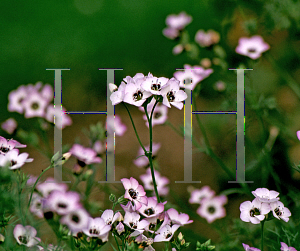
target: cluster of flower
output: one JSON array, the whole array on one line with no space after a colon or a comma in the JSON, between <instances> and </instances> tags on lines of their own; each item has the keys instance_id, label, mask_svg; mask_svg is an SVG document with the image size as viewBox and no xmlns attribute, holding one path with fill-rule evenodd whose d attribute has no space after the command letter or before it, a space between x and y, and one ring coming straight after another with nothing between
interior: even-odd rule
<instances>
[{"instance_id":1,"label":"cluster of flower","mask_svg":"<svg viewBox=\"0 0 300 251\"><path fill-rule=\"evenodd\" d=\"M1 136L0 137L0 167L3 167L8 166L11 170L20 168L22 166L26 163L31 162L34 160L32 158L28 158L29 154L27 153L23 153L19 154L19 150L15 148L25 148L26 146L13 139L8 140Z\"/></svg>"},{"instance_id":2,"label":"cluster of flower","mask_svg":"<svg viewBox=\"0 0 300 251\"><path fill-rule=\"evenodd\" d=\"M200 189L195 189L191 192L191 196L189 200L189 203L201 204L199 205L201 206L197 209L197 213L202 217L206 219L208 223L211 223L217 219L218 219L222 218L226 216L226 212L224 206L227 202L228 201L226 196L224 195L215 196L215 191L211 190L209 186L205 186Z\"/></svg>"},{"instance_id":3,"label":"cluster of flower","mask_svg":"<svg viewBox=\"0 0 300 251\"><path fill-rule=\"evenodd\" d=\"M184 91L180 90L179 81L174 78L169 79L164 77L159 78L155 77L150 73L146 77L141 73L137 73L133 78L129 76L123 79L123 80L118 88L115 84L109 84L110 89L112 93L110 99L114 105L124 102L134 105L138 107L142 106L146 99L154 95L157 97L162 97L162 104L170 108L172 104L179 109L182 109L183 105L182 101L188 97Z\"/></svg>"},{"instance_id":4,"label":"cluster of flower","mask_svg":"<svg viewBox=\"0 0 300 251\"><path fill-rule=\"evenodd\" d=\"M101 240L101 244L108 240L108 236L110 231L115 235L121 238L126 237L134 237L135 241L149 251L155 249L150 245L154 242L159 242L170 241L176 231L179 227L193 222L186 213L178 213L173 207L164 212L164 205L168 202L158 203L156 197L147 197L143 187L137 180L131 177L129 180L125 178L121 180L125 189L125 193L124 198L128 201L127 205L121 205L125 213L124 217L120 212L113 213L113 210L108 209L103 212L101 217L91 218L80 202L80 195L72 191L67 191L67 184L62 184L54 183L53 179L48 179L43 183L37 185L37 191L33 195L33 199L29 210L38 217L44 217L47 219L56 219L55 214L60 217L60 223L67 226L74 238L87 238L95 237ZM40 240L36 240L36 230L29 226L24 227L17 224L14 235L19 244L28 246L37 245ZM144 232L148 232L151 238L144 235Z\"/></svg>"},{"instance_id":5,"label":"cluster of flower","mask_svg":"<svg viewBox=\"0 0 300 251\"><path fill-rule=\"evenodd\" d=\"M288 222L291 213L289 209L285 207L283 203L279 201L279 196L278 198L279 193L273 190L269 190L266 188L258 188L251 193L256 197L253 201L247 201L243 202L240 206L240 212L241 210L240 216L241 220L246 222L250 222L254 224L258 224L262 221L267 217L271 217L267 214L272 211L274 218L285 220L283 221Z\"/></svg>"},{"instance_id":6,"label":"cluster of flower","mask_svg":"<svg viewBox=\"0 0 300 251\"><path fill-rule=\"evenodd\" d=\"M23 85L20 86L15 90L9 93L8 111L13 112L24 113L25 118L40 117L45 118L49 123L54 123L55 108L53 104L50 103L53 101L53 94L54 94L52 86L46 83L43 87L41 82L37 82L35 85L29 84L27 86ZM55 125L59 128L63 128L72 124L71 118L66 114L62 112L62 119L59 117L55 119ZM62 107L62 110L65 111L65 108Z\"/></svg>"}]
</instances>

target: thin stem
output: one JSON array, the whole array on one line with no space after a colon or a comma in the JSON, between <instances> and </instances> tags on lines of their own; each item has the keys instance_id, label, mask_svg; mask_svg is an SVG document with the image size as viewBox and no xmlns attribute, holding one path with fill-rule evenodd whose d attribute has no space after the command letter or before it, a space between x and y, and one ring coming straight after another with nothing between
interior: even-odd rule
<instances>
[{"instance_id":1,"label":"thin stem","mask_svg":"<svg viewBox=\"0 0 300 251\"><path fill-rule=\"evenodd\" d=\"M18 200L20 216L21 216L22 224L26 223L24 222L24 218L21 205L21 194L23 189L20 186L21 183L22 185L20 172L18 169L18 183L17 181L18 185L17 183L18 193Z\"/></svg>"},{"instance_id":2,"label":"thin stem","mask_svg":"<svg viewBox=\"0 0 300 251\"><path fill-rule=\"evenodd\" d=\"M150 140L149 153L147 153L147 158L148 156L151 172L152 180L154 188L158 203L162 202L161 201L158 193L157 186L155 178L154 170L153 166L152 157L152 146L153 142L152 137L153 136L152 131L152 119L154 110L156 105L157 105L158 101L157 100L153 107L151 112L150 119L149 117L146 105L144 108L146 116L148 121L149 127Z\"/></svg>"},{"instance_id":3,"label":"thin stem","mask_svg":"<svg viewBox=\"0 0 300 251\"><path fill-rule=\"evenodd\" d=\"M262 221L261 222L261 251L263 251L264 239L264 224L265 220L264 220Z\"/></svg>"},{"instance_id":4,"label":"thin stem","mask_svg":"<svg viewBox=\"0 0 300 251\"><path fill-rule=\"evenodd\" d=\"M121 251L119 244L115 235L114 236L115 240L119 251Z\"/></svg>"},{"instance_id":5,"label":"thin stem","mask_svg":"<svg viewBox=\"0 0 300 251\"><path fill-rule=\"evenodd\" d=\"M39 176L33 186L30 197L28 204L27 209L29 209L31 202L34 190L38 182L43 174L47 171L53 167L52 163L51 165L44 170Z\"/></svg>"},{"instance_id":6,"label":"thin stem","mask_svg":"<svg viewBox=\"0 0 300 251\"><path fill-rule=\"evenodd\" d=\"M139 137L134 123L132 117L128 108L124 102L121 103L125 106L125 107L128 113L134 129L136 135L139 142L139 143L144 151L145 153L146 151L146 150L142 143L141 142L140 138Z\"/></svg>"}]
</instances>

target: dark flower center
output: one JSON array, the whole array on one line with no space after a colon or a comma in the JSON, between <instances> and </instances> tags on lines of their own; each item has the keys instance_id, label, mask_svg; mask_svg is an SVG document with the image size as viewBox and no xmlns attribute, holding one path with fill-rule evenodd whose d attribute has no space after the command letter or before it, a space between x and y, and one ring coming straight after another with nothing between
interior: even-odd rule
<instances>
[{"instance_id":1,"label":"dark flower center","mask_svg":"<svg viewBox=\"0 0 300 251\"><path fill-rule=\"evenodd\" d=\"M249 48L248 51L249 53L253 53L256 52L256 49L254 48Z\"/></svg>"},{"instance_id":2,"label":"dark flower center","mask_svg":"<svg viewBox=\"0 0 300 251\"><path fill-rule=\"evenodd\" d=\"M137 92L133 94L133 99L134 101L138 101L142 99L143 95L143 94L139 89Z\"/></svg>"},{"instance_id":3,"label":"dark flower center","mask_svg":"<svg viewBox=\"0 0 300 251\"><path fill-rule=\"evenodd\" d=\"M35 102L31 105L31 107L33 110L37 110L39 108L39 104Z\"/></svg>"},{"instance_id":4,"label":"dark flower center","mask_svg":"<svg viewBox=\"0 0 300 251\"><path fill-rule=\"evenodd\" d=\"M20 99L19 97L18 103L21 104L23 102L24 98L25 97L21 97Z\"/></svg>"},{"instance_id":5,"label":"dark flower center","mask_svg":"<svg viewBox=\"0 0 300 251\"><path fill-rule=\"evenodd\" d=\"M156 225L152 223L149 225L149 230L155 230Z\"/></svg>"},{"instance_id":6,"label":"dark flower center","mask_svg":"<svg viewBox=\"0 0 300 251\"><path fill-rule=\"evenodd\" d=\"M260 210L258 208L254 208L250 210L250 216L253 217L256 215L260 215Z\"/></svg>"},{"instance_id":7,"label":"dark flower center","mask_svg":"<svg viewBox=\"0 0 300 251\"><path fill-rule=\"evenodd\" d=\"M173 91L169 91L167 94L167 99L168 97L169 102L172 102L176 99L175 98Z\"/></svg>"},{"instance_id":8,"label":"dark flower center","mask_svg":"<svg viewBox=\"0 0 300 251\"><path fill-rule=\"evenodd\" d=\"M53 212L49 211L50 212L45 212L44 214L44 218L48 220L53 218L54 215Z\"/></svg>"},{"instance_id":9,"label":"dark flower center","mask_svg":"<svg viewBox=\"0 0 300 251\"><path fill-rule=\"evenodd\" d=\"M26 236L19 236L18 239L20 242L26 245L28 242L28 237Z\"/></svg>"},{"instance_id":10,"label":"dark flower center","mask_svg":"<svg viewBox=\"0 0 300 251\"><path fill-rule=\"evenodd\" d=\"M155 213L153 209L154 208L149 208L145 210L144 213L149 216Z\"/></svg>"},{"instance_id":11,"label":"dark flower center","mask_svg":"<svg viewBox=\"0 0 300 251\"><path fill-rule=\"evenodd\" d=\"M134 222L130 222L129 224L131 228L136 229L137 227L137 226Z\"/></svg>"},{"instance_id":12,"label":"dark flower center","mask_svg":"<svg viewBox=\"0 0 300 251\"><path fill-rule=\"evenodd\" d=\"M164 237L167 239L171 237L172 235L173 234L169 233Z\"/></svg>"},{"instance_id":13,"label":"dark flower center","mask_svg":"<svg viewBox=\"0 0 300 251\"><path fill-rule=\"evenodd\" d=\"M211 214L215 213L216 210L215 207L211 206L209 207L208 208L208 212Z\"/></svg>"},{"instance_id":14,"label":"dark flower center","mask_svg":"<svg viewBox=\"0 0 300 251\"><path fill-rule=\"evenodd\" d=\"M80 167L85 167L86 165L86 163L85 162L78 159L77 162Z\"/></svg>"},{"instance_id":15,"label":"dark flower center","mask_svg":"<svg viewBox=\"0 0 300 251\"><path fill-rule=\"evenodd\" d=\"M9 147L3 147L3 145L0 149L0 151L4 152L2 153L7 153L9 151Z\"/></svg>"},{"instance_id":16,"label":"dark flower center","mask_svg":"<svg viewBox=\"0 0 300 251\"><path fill-rule=\"evenodd\" d=\"M157 112L155 113L154 114L154 118L157 119L162 116L162 113L158 112Z\"/></svg>"},{"instance_id":17,"label":"dark flower center","mask_svg":"<svg viewBox=\"0 0 300 251\"><path fill-rule=\"evenodd\" d=\"M282 213L279 208L275 208L274 211L277 216L281 216L282 214Z\"/></svg>"},{"instance_id":18,"label":"dark flower center","mask_svg":"<svg viewBox=\"0 0 300 251\"><path fill-rule=\"evenodd\" d=\"M61 208L65 208L63 209L67 208L67 205L64 203L58 203L58 207Z\"/></svg>"},{"instance_id":19,"label":"dark flower center","mask_svg":"<svg viewBox=\"0 0 300 251\"><path fill-rule=\"evenodd\" d=\"M13 160L11 160L11 164L12 166L18 163L16 162L18 161Z\"/></svg>"},{"instance_id":20,"label":"dark flower center","mask_svg":"<svg viewBox=\"0 0 300 251\"><path fill-rule=\"evenodd\" d=\"M128 190L130 197L131 195L132 199L136 199L137 198L137 194L135 190L131 188L130 190L129 188L129 192Z\"/></svg>"},{"instance_id":21,"label":"dark flower center","mask_svg":"<svg viewBox=\"0 0 300 251\"><path fill-rule=\"evenodd\" d=\"M80 220L78 216L79 215L73 214L71 218L72 221L76 223L79 223Z\"/></svg>"},{"instance_id":22,"label":"dark flower center","mask_svg":"<svg viewBox=\"0 0 300 251\"><path fill-rule=\"evenodd\" d=\"M152 84L151 86L151 90L159 91L161 88L161 84L159 83L155 84Z\"/></svg>"},{"instance_id":23,"label":"dark flower center","mask_svg":"<svg viewBox=\"0 0 300 251\"><path fill-rule=\"evenodd\" d=\"M99 232L96 228L91 228L89 231L90 234L94 234L99 235L100 234L100 230Z\"/></svg>"}]
</instances>

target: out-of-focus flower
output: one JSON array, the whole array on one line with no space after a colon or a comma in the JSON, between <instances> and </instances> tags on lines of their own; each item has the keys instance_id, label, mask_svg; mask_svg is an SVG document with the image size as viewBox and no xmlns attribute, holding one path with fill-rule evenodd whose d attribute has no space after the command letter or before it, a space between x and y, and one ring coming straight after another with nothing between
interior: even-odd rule
<instances>
[{"instance_id":1,"label":"out-of-focus flower","mask_svg":"<svg viewBox=\"0 0 300 251\"><path fill-rule=\"evenodd\" d=\"M60 222L63 224L67 225L70 230L74 233L78 233L77 232L86 230L89 226L89 221L90 217L86 210L82 208L80 208L76 210L69 213L61 218Z\"/></svg>"},{"instance_id":2,"label":"out-of-focus flower","mask_svg":"<svg viewBox=\"0 0 300 251\"><path fill-rule=\"evenodd\" d=\"M282 242L281 243L281 249L279 250L284 251L298 251L293 247L288 247L288 245L286 243Z\"/></svg>"},{"instance_id":3,"label":"out-of-focus flower","mask_svg":"<svg viewBox=\"0 0 300 251\"><path fill-rule=\"evenodd\" d=\"M261 221L265 219L265 215L269 213L271 209L269 204L267 203L263 203L257 198L255 198L252 202L248 201L241 203L240 208L241 213L240 216L241 220L246 222L250 222L254 224L259 224L260 222Z\"/></svg>"},{"instance_id":4,"label":"out-of-focus flower","mask_svg":"<svg viewBox=\"0 0 300 251\"><path fill-rule=\"evenodd\" d=\"M115 132L116 135L119 136L123 136L127 129L126 125L122 123L120 116L116 115L114 116L108 116L107 119L107 126L106 124L108 134L113 134ZM113 129L114 127L114 131Z\"/></svg>"},{"instance_id":5,"label":"out-of-focus flower","mask_svg":"<svg viewBox=\"0 0 300 251\"><path fill-rule=\"evenodd\" d=\"M25 114L25 118L40 117L45 117L45 110L49 102L45 99L43 97L39 92L33 92L23 101L23 105Z\"/></svg>"},{"instance_id":6,"label":"out-of-focus flower","mask_svg":"<svg viewBox=\"0 0 300 251\"><path fill-rule=\"evenodd\" d=\"M24 148L27 146L25 145L24 145L15 140L11 139L8 140L1 136L0 137L0 155L4 155L8 152L15 148Z\"/></svg>"},{"instance_id":7,"label":"out-of-focus flower","mask_svg":"<svg viewBox=\"0 0 300 251\"><path fill-rule=\"evenodd\" d=\"M214 89L219 92L221 92L225 91L226 87L226 84L222 81L217 81L214 85Z\"/></svg>"},{"instance_id":8,"label":"out-of-focus flower","mask_svg":"<svg viewBox=\"0 0 300 251\"><path fill-rule=\"evenodd\" d=\"M125 178L121 179L121 181L126 191L125 192L124 198L126 198L134 202L135 206L136 206L136 210L138 210L141 208L142 204L147 204L147 197L145 196L146 194L142 185L139 185L138 181L132 177L129 179Z\"/></svg>"},{"instance_id":9,"label":"out-of-focus flower","mask_svg":"<svg viewBox=\"0 0 300 251\"><path fill-rule=\"evenodd\" d=\"M97 237L103 241L101 242L105 242L108 241L108 235L111 228L111 225L109 225L105 224L105 222L102 218L98 217L99 218L89 218L89 224L87 229L83 230L83 231L87 236L92 237Z\"/></svg>"},{"instance_id":10,"label":"out-of-focus flower","mask_svg":"<svg viewBox=\"0 0 300 251\"><path fill-rule=\"evenodd\" d=\"M168 83L161 91L161 93L163 97L163 104L168 107L171 108L171 104L172 105L181 110L183 107L183 103L181 102L187 98L187 94L183 91L179 89L179 83L180 83L177 79L173 78L171 78L168 82Z\"/></svg>"},{"instance_id":11,"label":"out-of-focus flower","mask_svg":"<svg viewBox=\"0 0 300 251\"><path fill-rule=\"evenodd\" d=\"M17 123L15 119L11 118L8 119L1 124L1 128L9 134L11 134L15 131L17 127Z\"/></svg>"},{"instance_id":12,"label":"out-of-focus flower","mask_svg":"<svg viewBox=\"0 0 300 251\"><path fill-rule=\"evenodd\" d=\"M177 55L183 52L184 48L183 45L179 44L177 45L173 48L172 53L175 55Z\"/></svg>"},{"instance_id":13,"label":"out-of-focus flower","mask_svg":"<svg viewBox=\"0 0 300 251\"><path fill-rule=\"evenodd\" d=\"M258 35L254 35L256 36L252 36L251 38L243 37L239 39L239 43L235 50L237 52L236 53L247 56L254 60L260 57L262 53L266 51L270 48L269 44L265 43L262 37Z\"/></svg>"},{"instance_id":14,"label":"out-of-focus flower","mask_svg":"<svg viewBox=\"0 0 300 251\"><path fill-rule=\"evenodd\" d=\"M8 111L13 112L17 112L21 114L24 112L24 108L23 101L26 99L27 95L28 95L26 86L22 85L15 90L10 92L8 97L9 101L8 106Z\"/></svg>"},{"instance_id":15,"label":"out-of-focus flower","mask_svg":"<svg viewBox=\"0 0 300 251\"><path fill-rule=\"evenodd\" d=\"M38 244L41 240L40 238L36 237L35 237L37 233L36 229L31 226L28 225L26 226L25 227L20 224L17 224L14 229L13 233L15 238L19 245L24 245L28 247L32 247Z\"/></svg>"},{"instance_id":16,"label":"out-of-focus flower","mask_svg":"<svg viewBox=\"0 0 300 251\"><path fill-rule=\"evenodd\" d=\"M63 129L67 126L69 126L72 124L72 120L70 116L64 113L65 110L66 112L66 110L63 106L61 112L61 116L55 117L55 119L54 121L55 111L54 105L49 105L47 108L45 116L46 120L50 122L50 123L54 123L56 127L60 129L60 128Z\"/></svg>"},{"instance_id":17,"label":"out-of-focus flower","mask_svg":"<svg viewBox=\"0 0 300 251\"><path fill-rule=\"evenodd\" d=\"M297 137L300 141L300 130L298 131L297 132Z\"/></svg>"},{"instance_id":18,"label":"out-of-focus flower","mask_svg":"<svg viewBox=\"0 0 300 251\"><path fill-rule=\"evenodd\" d=\"M208 221L208 223L211 223L217 219L218 219L222 218L226 216L226 212L224 207L223 207L227 202L227 197L224 195L219 195L221 196L216 196L212 198L206 198L202 200L201 201L201 206L197 209L197 213Z\"/></svg>"},{"instance_id":19,"label":"out-of-focus flower","mask_svg":"<svg viewBox=\"0 0 300 251\"><path fill-rule=\"evenodd\" d=\"M274 202L270 203L270 205L273 215L275 218L285 220L283 221L288 222L291 215L291 213L289 209L285 207L283 203L279 201Z\"/></svg>"},{"instance_id":20,"label":"out-of-focus flower","mask_svg":"<svg viewBox=\"0 0 300 251\"><path fill-rule=\"evenodd\" d=\"M57 190L65 192L67 191L68 187L65 183L58 183L52 178L47 178L46 181L37 185L36 188L42 195L45 199L46 198L54 191Z\"/></svg>"},{"instance_id":21,"label":"out-of-focus flower","mask_svg":"<svg viewBox=\"0 0 300 251\"><path fill-rule=\"evenodd\" d=\"M202 47L208 47L214 44L217 44L220 40L220 34L217 32L213 30L209 30L206 32L203 30L198 30L195 36L195 41Z\"/></svg>"},{"instance_id":22,"label":"out-of-focus flower","mask_svg":"<svg viewBox=\"0 0 300 251\"><path fill-rule=\"evenodd\" d=\"M174 14L167 16L166 21L167 26L168 26L174 29L181 30L185 28L186 26L192 22L192 18L191 16L186 14L185 12L182 12L177 15Z\"/></svg>"},{"instance_id":23,"label":"out-of-focus flower","mask_svg":"<svg viewBox=\"0 0 300 251\"><path fill-rule=\"evenodd\" d=\"M163 29L163 35L168 38L170 39L174 39L178 37L180 33L178 32L180 31L171 27L166 27L168 28Z\"/></svg>"},{"instance_id":24,"label":"out-of-focus flower","mask_svg":"<svg viewBox=\"0 0 300 251\"><path fill-rule=\"evenodd\" d=\"M169 187L166 186L170 183L169 179L167 177L161 176L161 175L158 171L154 170L154 172L157 188L158 194L161 196L166 196L169 192ZM153 191L153 195L154 193L154 188L151 174L151 170L149 167L146 171L146 174L141 175L140 178L144 184L145 189Z\"/></svg>"},{"instance_id":25,"label":"out-of-focus flower","mask_svg":"<svg viewBox=\"0 0 300 251\"><path fill-rule=\"evenodd\" d=\"M267 188L258 188L254 191L252 191L252 194L262 202L269 203L274 202L279 200L279 198L277 197L279 194L279 192L272 190L269 191Z\"/></svg>"},{"instance_id":26,"label":"out-of-focus flower","mask_svg":"<svg viewBox=\"0 0 300 251\"><path fill-rule=\"evenodd\" d=\"M196 189L191 192L191 196L189 200L189 203L194 203L201 204L204 199L208 199L212 198L215 194L215 191L211 190L209 186L204 186L200 189Z\"/></svg>"},{"instance_id":27,"label":"out-of-focus flower","mask_svg":"<svg viewBox=\"0 0 300 251\"><path fill-rule=\"evenodd\" d=\"M203 58L202 60L201 58L200 64L205 68L207 68L211 67L212 63L210 59L208 58Z\"/></svg>"},{"instance_id":28,"label":"out-of-focus flower","mask_svg":"<svg viewBox=\"0 0 300 251\"><path fill-rule=\"evenodd\" d=\"M44 200L39 194L34 192L32 198L32 199L30 207L30 212L37 216L37 217L42 218L44 217L43 210L43 206Z\"/></svg>"},{"instance_id":29,"label":"out-of-focus flower","mask_svg":"<svg viewBox=\"0 0 300 251\"><path fill-rule=\"evenodd\" d=\"M140 156L145 154L142 148L140 147L138 151L138 155L137 156L138 158L133 161L136 166L141 167L147 167L145 166L149 165L149 161L148 157L144 156ZM152 155L153 157L157 155L159 148L160 150L161 144L159 143L154 143L153 141L152 150ZM149 145L147 146L145 146L146 151L149 151L150 147Z\"/></svg>"},{"instance_id":30,"label":"out-of-focus flower","mask_svg":"<svg viewBox=\"0 0 300 251\"><path fill-rule=\"evenodd\" d=\"M165 123L168 117L167 118L168 109L166 106L157 104L154 109L153 113L152 122L152 127L155 125L157 125ZM147 106L147 110L149 117L151 114L151 112L154 105L156 101L154 97L149 104ZM149 127L149 125L146 114L142 116L144 117L143 118L146 122L146 126ZM143 107L138 108L142 111L144 111Z\"/></svg>"},{"instance_id":31,"label":"out-of-focus flower","mask_svg":"<svg viewBox=\"0 0 300 251\"><path fill-rule=\"evenodd\" d=\"M186 64L185 63L184 68L185 70L178 71L173 74L176 79L180 81L179 87L185 88L189 90L194 90L194 89L199 82L206 78L212 73L213 73L213 69L205 69L202 67L197 65L192 67L190 65Z\"/></svg>"},{"instance_id":32,"label":"out-of-focus flower","mask_svg":"<svg viewBox=\"0 0 300 251\"><path fill-rule=\"evenodd\" d=\"M28 158L29 154L27 153L23 153L19 154L19 150L17 149L13 149L4 155L0 155L0 166L4 166L9 165L9 169L14 170L12 169L17 169L24 165L25 163L32 162L33 160L32 158Z\"/></svg>"},{"instance_id":33,"label":"out-of-focus flower","mask_svg":"<svg viewBox=\"0 0 300 251\"><path fill-rule=\"evenodd\" d=\"M252 247L249 246L249 245L242 243L243 247L244 247L245 251L260 251L262 250Z\"/></svg>"},{"instance_id":34,"label":"out-of-focus flower","mask_svg":"<svg viewBox=\"0 0 300 251\"><path fill-rule=\"evenodd\" d=\"M90 148L86 148L78 144L74 144L70 150L69 152L77 158L80 165L81 166L83 166L95 163L101 163L102 161L103 160L99 157L97 157L97 153L92 149Z\"/></svg>"}]
</instances>

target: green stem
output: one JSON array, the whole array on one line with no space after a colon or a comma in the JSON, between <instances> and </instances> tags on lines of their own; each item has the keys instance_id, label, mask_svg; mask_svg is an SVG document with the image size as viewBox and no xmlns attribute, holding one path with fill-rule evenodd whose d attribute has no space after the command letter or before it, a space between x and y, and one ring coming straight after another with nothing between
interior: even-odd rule
<instances>
[{"instance_id":1,"label":"green stem","mask_svg":"<svg viewBox=\"0 0 300 251\"><path fill-rule=\"evenodd\" d=\"M140 138L139 137L134 123L132 117L128 108L124 102L121 103L125 106L125 107L128 113L134 129L136 135L139 142L139 143L144 151L145 153L146 151L146 150L142 143L141 142Z\"/></svg>"},{"instance_id":2,"label":"green stem","mask_svg":"<svg viewBox=\"0 0 300 251\"><path fill-rule=\"evenodd\" d=\"M31 202L34 190L38 182L43 174L47 171L53 167L53 164L52 164L46 168L39 176L33 186L30 197L28 204L27 209L29 209Z\"/></svg>"},{"instance_id":3,"label":"green stem","mask_svg":"<svg viewBox=\"0 0 300 251\"><path fill-rule=\"evenodd\" d=\"M264 220L262 221L261 222L261 251L263 251L264 239L264 224L265 220Z\"/></svg>"},{"instance_id":4,"label":"green stem","mask_svg":"<svg viewBox=\"0 0 300 251\"><path fill-rule=\"evenodd\" d=\"M23 225L25 224L23 223L25 223L23 214L21 204L21 194L23 189L22 188L21 186L20 188L20 184L22 184L20 172L18 169L18 183L17 181L18 185L17 183L18 193L18 203L21 220Z\"/></svg>"},{"instance_id":5,"label":"green stem","mask_svg":"<svg viewBox=\"0 0 300 251\"><path fill-rule=\"evenodd\" d=\"M119 251L121 251L119 244L115 235L114 234L114 238L115 240Z\"/></svg>"},{"instance_id":6,"label":"green stem","mask_svg":"<svg viewBox=\"0 0 300 251\"><path fill-rule=\"evenodd\" d=\"M147 153L147 158L148 156L151 172L152 180L156 196L158 203L162 202L161 201L158 193L157 186L155 178L154 169L152 159L152 146L153 142L152 135L153 137L152 130L152 122L153 114L156 104L157 106L158 101L157 100L153 107L150 115L150 119L149 117L146 105L144 108L145 112L149 125L150 143L149 149L149 153ZM146 152L145 153L146 155Z\"/></svg>"}]
</instances>

